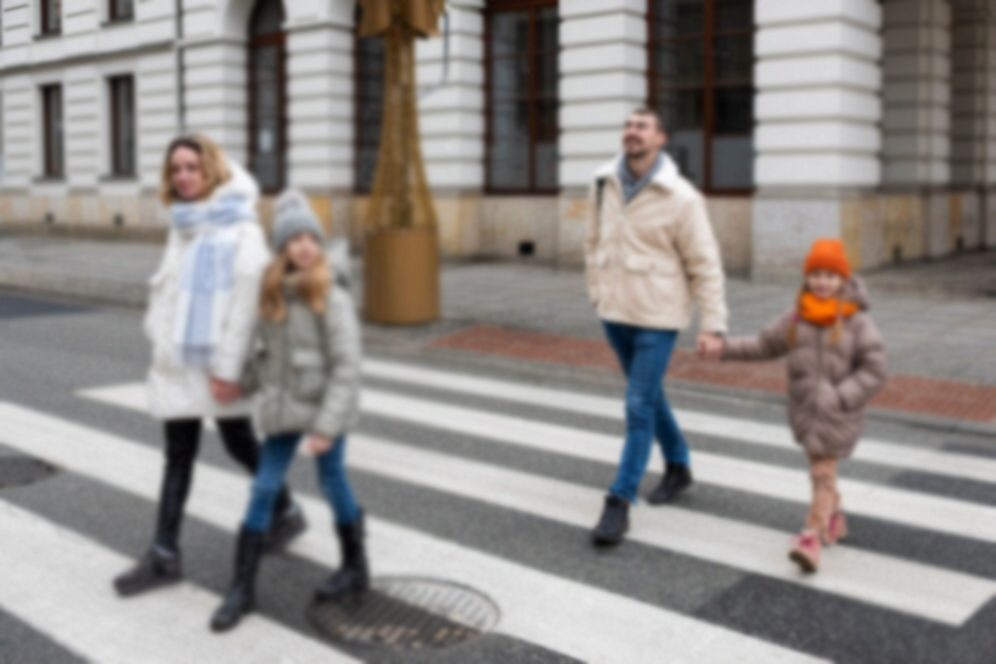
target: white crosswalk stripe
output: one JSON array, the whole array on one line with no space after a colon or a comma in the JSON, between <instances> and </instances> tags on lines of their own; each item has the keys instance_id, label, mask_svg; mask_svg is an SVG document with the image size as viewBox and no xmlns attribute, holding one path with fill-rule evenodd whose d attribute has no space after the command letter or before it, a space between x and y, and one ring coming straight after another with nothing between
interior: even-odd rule
<instances>
[{"instance_id":1,"label":"white crosswalk stripe","mask_svg":"<svg viewBox=\"0 0 996 664\"><path fill-rule=\"evenodd\" d=\"M663 510L635 510L631 539L747 572L758 574L949 624L962 624L996 594L996 584L988 580L842 546L825 556L826 574L801 578L785 558L786 533L672 507ZM350 463L368 472L582 527L590 527L604 493L600 491L417 449L354 434ZM611 464L617 461L620 443L617 437L369 389L364 391L363 411L430 427L466 434L478 439ZM841 481L848 511L920 528L988 540L996 535L996 528L986 527L996 509L852 480ZM696 451L695 466L698 481L799 503L809 502L809 480L804 472ZM86 397L137 410L145 409L142 386L126 385L85 391Z\"/></svg>"},{"instance_id":2,"label":"white crosswalk stripe","mask_svg":"<svg viewBox=\"0 0 996 664\"><path fill-rule=\"evenodd\" d=\"M123 601L115 596L108 580L131 564L128 559L76 533L54 525L10 503L0 500L0 531L3 535L0 557L3 579L0 583L0 605L74 653L95 664L189 664L197 662L216 664L345 664L359 661L345 656L312 639L259 616L250 616L243 628L221 639L206 629L207 616L218 606L219 597L186 583L150 596ZM0 652L0 661L24 661L19 659L9 660Z\"/></svg>"},{"instance_id":3,"label":"white crosswalk stripe","mask_svg":"<svg viewBox=\"0 0 996 664\"><path fill-rule=\"evenodd\" d=\"M587 531L600 511L604 490L475 459L495 446L527 449L550 458L565 457L615 467L621 447L621 438L574 425L547 422L534 410L528 418L506 414L521 404L564 413L556 419L567 422L579 415L623 422L622 400L368 358L363 372L390 387L365 388L362 405L365 414L418 426L418 433L391 440L361 432L351 435L350 466L377 480L412 486L481 505L483 509L519 513ZM257 615L223 644L206 630L205 622L219 597L189 583L139 600L120 601L110 590L109 579L128 565L127 559L85 536L0 499L0 531L5 533L0 566L15 582L0 584L0 606L83 658L97 663L135 661L135 653L153 652L143 662L231 661L266 662L357 661L312 638ZM412 575L441 578L478 588L502 607L498 633L586 662L814 662L823 660L736 631L518 563L373 516L369 520L371 554L377 575ZM732 573L761 578L951 627L963 626L996 597L996 580L845 544L824 551L820 575L801 576L785 555L789 532L679 506L633 509L629 540L688 558L691 564L718 565ZM37 457L84 477L151 502L157 501L162 459L157 449L22 406L0 402L0 445ZM796 449L786 427L679 409L678 418L685 432L747 444L743 455L732 456L693 450L697 482L801 506L808 502L810 489L805 471L758 460L762 448ZM846 511L915 530L996 544L996 507L871 482L841 479ZM986 484L996 484L996 460L880 440L866 439L858 446L857 460L899 473L909 470ZM245 508L249 478L201 462L187 513L219 529L234 532ZM145 386L133 383L80 391L86 399L138 412L146 411ZM292 545L292 552L322 566L332 567L338 559L334 539L321 529L312 529ZM427 450L417 443L434 430L455 434L465 442L460 455ZM311 523L328 521L325 501L299 494L299 501ZM87 574L50 557L69 546ZM447 394L476 397L475 406L457 405ZM79 615L100 616L98 629L86 629ZM53 593L30 593L41 584L59 586ZM507 405L497 411L480 404L488 401ZM655 452L651 469L659 473L662 463Z\"/></svg>"},{"instance_id":4,"label":"white crosswalk stripe","mask_svg":"<svg viewBox=\"0 0 996 664\"><path fill-rule=\"evenodd\" d=\"M614 465L618 460L620 441L618 437L470 408L459 407L367 388L361 401L364 412L513 445ZM996 543L996 508L849 479L841 479L840 486L849 512L925 530ZM696 480L703 483L783 500L806 504L810 495L809 480L804 472L756 462L698 451L693 453ZM137 410L145 410L144 386L131 384L83 392L86 397ZM652 457L651 470L662 470L662 462L657 454ZM750 423L744 421L740 426L746 429Z\"/></svg>"},{"instance_id":5,"label":"white crosswalk stripe","mask_svg":"<svg viewBox=\"0 0 996 664\"><path fill-rule=\"evenodd\" d=\"M430 369L385 361L370 359L364 362L364 374L371 377L465 394L616 420L625 418L621 400ZM889 467L996 484L996 461L973 456L947 453L931 449L878 440L865 437L857 448L853 459ZM733 440L746 443L785 449L797 449L787 427L681 409L675 409L683 431Z\"/></svg>"},{"instance_id":6,"label":"white crosswalk stripe","mask_svg":"<svg viewBox=\"0 0 996 664\"><path fill-rule=\"evenodd\" d=\"M445 541L378 519L370 519L370 549L379 574L415 574L443 578L470 585L491 596L504 611L499 632L587 662L697 662L723 664L731 661L762 664L815 662L819 659L669 611L539 571ZM154 449L84 426L12 404L0 403L0 443L149 501L156 498L162 458ZM197 485L188 505L188 513L218 528L233 530L240 519L248 489L247 478L203 464L197 465ZM292 552L326 566L338 559L331 537L312 529L293 544ZM327 507L318 499L298 497L309 520L318 524L328 519ZM31 558L26 555L17 564L31 565ZM200 621L208 613L206 608L195 614ZM111 570L98 579L106 584ZM668 643L667 653L662 652L661 643Z\"/></svg>"},{"instance_id":7,"label":"white crosswalk stripe","mask_svg":"<svg viewBox=\"0 0 996 664\"><path fill-rule=\"evenodd\" d=\"M515 417L371 390L367 390L362 404L365 412L515 445L613 464L618 460L620 441L617 437ZM848 512L923 529L996 543L996 508L912 492L854 480L842 479L839 484ZM693 462L697 480L708 484L800 503L808 504L810 496L809 480L805 472L703 452L695 452ZM653 469L660 470L663 462L654 454Z\"/></svg>"}]
</instances>

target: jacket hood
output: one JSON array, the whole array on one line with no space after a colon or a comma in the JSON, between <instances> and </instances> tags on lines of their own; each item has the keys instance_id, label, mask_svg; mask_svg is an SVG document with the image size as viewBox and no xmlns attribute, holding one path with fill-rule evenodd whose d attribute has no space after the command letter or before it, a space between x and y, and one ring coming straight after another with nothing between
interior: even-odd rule
<instances>
[{"instance_id":1,"label":"jacket hood","mask_svg":"<svg viewBox=\"0 0 996 664\"><path fill-rule=\"evenodd\" d=\"M844 290L844 299L848 300L858 305L862 311L868 311L871 306L870 300L867 288L863 280L857 276L852 276L845 285Z\"/></svg>"},{"instance_id":2,"label":"jacket hood","mask_svg":"<svg viewBox=\"0 0 996 664\"><path fill-rule=\"evenodd\" d=\"M666 189L673 189L675 185L680 177L679 169L673 160L666 152L662 152L663 160L662 166L651 181L658 184ZM594 177L596 179L607 177L616 178L621 162L626 158L624 154L620 154L601 167L595 172Z\"/></svg>"},{"instance_id":3,"label":"jacket hood","mask_svg":"<svg viewBox=\"0 0 996 664\"><path fill-rule=\"evenodd\" d=\"M236 197L245 198L254 204L258 201L260 194L259 187L254 177L247 172L244 167L231 159L227 159L227 165L231 176L229 180L217 188L209 199L213 201L229 197Z\"/></svg>"}]
</instances>

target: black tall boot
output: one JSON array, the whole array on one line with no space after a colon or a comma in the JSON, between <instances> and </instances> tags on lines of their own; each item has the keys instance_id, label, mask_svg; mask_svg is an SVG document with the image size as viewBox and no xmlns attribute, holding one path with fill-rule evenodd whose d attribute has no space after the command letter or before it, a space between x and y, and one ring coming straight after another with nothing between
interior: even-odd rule
<instances>
[{"instance_id":1,"label":"black tall boot","mask_svg":"<svg viewBox=\"0 0 996 664\"><path fill-rule=\"evenodd\" d=\"M167 462L162 484L154 544L136 566L116 578L113 583L119 595L126 597L140 594L161 587L173 584L182 580L181 558L178 545L180 527L192 477L193 456L196 452L196 437L192 446L184 444L186 439L168 438Z\"/></svg>"},{"instance_id":2,"label":"black tall boot","mask_svg":"<svg viewBox=\"0 0 996 664\"><path fill-rule=\"evenodd\" d=\"M346 595L364 593L369 587L370 581L369 568L364 541L365 535L364 516L362 510L355 522L345 526L336 526L336 531L339 539L342 557L341 568L329 578L317 589L315 597L317 601L328 601L340 598Z\"/></svg>"},{"instance_id":3,"label":"black tall boot","mask_svg":"<svg viewBox=\"0 0 996 664\"><path fill-rule=\"evenodd\" d=\"M213 615L211 622L211 629L216 632L223 632L235 628L242 618L253 610L255 605L255 580L264 547L265 534L242 528L239 533L235 563L235 570L233 582L222 604Z\"/></svg>"}]
</instances>

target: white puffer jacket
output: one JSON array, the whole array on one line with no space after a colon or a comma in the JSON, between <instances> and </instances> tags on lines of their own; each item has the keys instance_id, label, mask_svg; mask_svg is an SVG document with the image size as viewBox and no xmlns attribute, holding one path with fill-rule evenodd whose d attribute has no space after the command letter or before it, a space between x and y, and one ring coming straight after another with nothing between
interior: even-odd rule
<instances>
[{"instance_id":1,"label":"white puffer jacket","mask_svg":"<svg viewBox=\"0 0 996 664\"><path fill-rule=\"evenodd\" d=\"M270 254L263 230L255 217L238 224L237 247L233 266L234 282L227 313L224 318L221 340L212 358L209 370L187 368L177 362L172 347L172 339L179 298L184 254L197 237L197 232L184 232L171 229L165 254L158 270L150 279L150 299L143 329L153 346L153 358L147 381L151 414L158 419L249 417L253 407L247 399L224 406L214 401L209 388L209 376L232 382L239 381L248 354L257 316L260 285ZM239 165L229 161L231 179L213 192L212 199L235 195L249 197L254 207L259 197L258 186L252 177Z\"/></svg>"}]
</instances>

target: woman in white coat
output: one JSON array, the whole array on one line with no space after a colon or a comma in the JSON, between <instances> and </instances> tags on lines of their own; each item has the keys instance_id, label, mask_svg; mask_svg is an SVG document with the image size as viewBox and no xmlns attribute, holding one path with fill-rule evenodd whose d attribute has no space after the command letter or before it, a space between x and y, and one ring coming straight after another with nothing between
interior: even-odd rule
<instances>
[{"instance_id":1,"label":"woman in white coat","mask_svg":"<svg viewBox=\"0 0 996 664\"><path fill-rule=\"evenodd\" d=\"M150 301L143 328L152 345L152 365L148 375L149 406L153 416L165 423L166 457L154 543L135 567L115 579L116 590L125 597L181 580L179 540L180 527L199 446L203 418L214 419L228 453L251 474L257 469L259 448L250 417L252 409L248 401L231 399L243 371L257 316L261 277L270 257L263 231L257 221L258 185L244 169L229 160L212 140L197 135L175 139L168 149L162 173L161 202L169 209L171 228L163 261L150 281ZM283 489L277 502L267 550L281 549L305 529L304 517Z\"/></svg>"}]
</instances>

